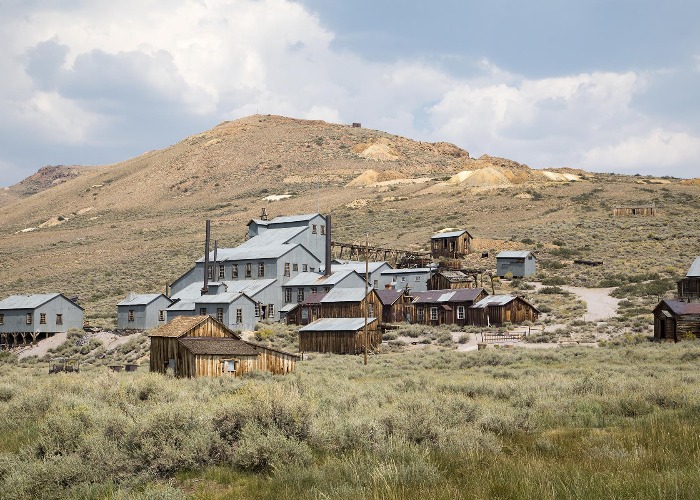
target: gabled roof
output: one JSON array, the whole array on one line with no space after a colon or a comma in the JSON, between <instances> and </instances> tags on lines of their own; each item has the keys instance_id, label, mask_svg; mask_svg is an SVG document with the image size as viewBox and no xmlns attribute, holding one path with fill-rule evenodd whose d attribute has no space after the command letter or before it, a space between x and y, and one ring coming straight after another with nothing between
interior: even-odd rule
<instances>
[{"instance_id":1,"label":"gabled roof","mask_svg":"<svg viewBox=\"0 0 700 500\"><path fill-rule=\"evenodd\" d=\"M524 250L522 251L503 251L497 254L496 258L526 258L531 255L534 257L534 254L530 251Z\"/></svg>"},{"instance_id":2,"label":"gabled roof","mask_svg":"<svg viewBox=\"0 0 700 500\"><path fill-rule=\"evenodd\" d=\"M431 272L431 268L412 268L390 269L381 272L381 275L390 275L413 274L423 274Z\"/></svg>"},{"instance_id":3,"label":"gabled roof","mask_svg":"<svg viewBox=\"0 0 700 500\"><path fill-rule=\"evenodd\" d=\"M415 298L413 304L430 303L465 302L473 302L485 289L478 287L480 288L447 289L439 290L433 290L425 292L415 292L414 294Z\"/></svg>"},{"instance_id":4,"label":"gabled roof","mask_svg":"<svg viewBox=\"0 0 700 500\"><path fill-rule=\"evenodd\" d=\"M198 326L208 321L213 323L213 325L221 329L230 337L240 339L240 336L229 329L223 323L219 322L210 316L178 316L173 319L164 325L150 332L148 337L162 337L177 338L184 337Z\"/></svg>"},{"instance_id":5,"label":"gabled roof","mask_svg":"<svg viewBox=\"0 0 700 500\"><path fill-rule=\"evenodd\" d=\"M441 275L449 281L454 283L465 282L470 281L470 278L471 277L460 271L448 270L444 270L437 273L437 274Z\"/></svg>"},{"instance_id":6,"label":"gabled roof","mask_svg":"<svg viewBox=\"0 0 700 500\"><path fill-rule=\"evenodd\" d=\"M244 293L249 296L252 297L277 281L273 277L266 279L258 279L238 280L226 281L222 282L226 285L226 292L231 293ZM172 296L173 299L190 300L196 300L201 296L201 292L203 281L197 281L184 288Z\"/></svg>"},{"instance_id":7,"label":"gabled roof","mask_svg":"<svg viewBox=\"0 0 700 500\"><path fill-rule=\"evenodd\" d=\"M697 257L696 257L689 270L686 276L687 277L700 277L700 256L699 256Z\"/></svg>"},{"instance_id":8,"label":"gabled roof","mask_svg":"<svg viewBox=\"0 0 700 500\"><path fill-rule=\"evenodd\" d=\"M194 355L217 355L234 356L238 355L249 356L257 356L257 351L253 346L240 339L236 338L195 337L183 337L178 339L179 343Z\"/></svg>"},{"instance_id":9,"label":"gabled roof","mask_svg":"<svg viewBox=\"0 0 700 500\"><path fill-rule=\"evenodd\" d=\"M284 216L279 216L269 220L253 219L246 224L249 225L252 223L255 223L261 226L268 226L278 224L290 223L299 222L307 222L320 215L321 214L315 213L311 214L307 214Z\"/></svg>"},{"instance_id":10,"label":"gabled roof","mask_svg":"<svg viewBox=\"0 0 700 500\"><path fill-rule=\"evenodd\" d=\"M325 294L325 296L320 301L321 304L344 302L361 302L367 295L371 293L373 289L369 288L366 294L364 288L334 288Z\"/></svg>"},{"instance_id":11,"label":"gabled roof","mask_svg":"<svg viewBox=\"0 0 700 500\"><path fill-rule=\"evenodd\" d=\"M186 299L182 300L177 300L167 307L166 311L194 311L195 307L195 303L189 300Z\"/></svg>"},{"instance_id":12,"label":"gabled roof","mask_svg":"<svg viewBox=\"0 0 700 500\"><path fill-rule=\"evenodd\" d=\"M455 231L438 233L432 236L431 239L441 239L446 238L457 237L463 235L464 233L468 234L469 237L472 238L471 234L466 230L459 230Z\"/></svg>"},{"instance_id":13,"label":"gabled roof","mask_svg":"<svg viewBox=\"0 0 700 500\"><path fill-rule=\"evenodd\" d=\"M223 248L217 250L217 262L247 260L270 259L276 259L281 257L300 245L304 248L301 244L291 244L269 243L262 245L241 246L234 248ZM198 264L204 262L204 256L196 261ZM213 262L213 250L210 254L210 262Z\"/></svg>"},{"instance_id":14,"label":"gabled roof","mask_svg":"<svg viewBox=\"0 0 700 500\"><path fill-rule=\"evenodd\" d=\"M60 296L70 303L82 310L83 308L71 301L61 293L52 293L48 294L15 295L12 295L0 301L0 310L34 309Z\"/></svg>"},{"instance_id":15,"label":"gabled roof","mask_svg":"<svg viewBox=\"0 0 700 500\"><path fill-rule=\"evenodd\" d=\"M253 301L246 294L242 293L234 293L224 292L226 293L214 294L208 294L202 295L196 299L192 300L195 304L230 304L241 298Z\"/></svg>"},{"instance_id":16,"label":"gabled roof","mask_svg":"<svg viewBox=\"0 0 700 500\"><path fill-rule=\"evenodd\" d=\"M362 277L365 273L366 267L366 263L363 261L347 261L338 264L334 263L331 264L331 268L332 272L343 270L352 270L357 272ZM385 265L390 267L392 266L385 261L380 261L376 262L369 262L368 269L370 273L374 272L378 269Z\"/></svg>"},{"instance_id":17,"label":"gabled roof","mask_svg":"<svg viewBox=\"0 0 700 500\"><path fill-rule=\"evenodd\" d=\"M392 305L397 302L399 298L403 295L403 291L399 291L392 289L386 289L382 290L378 290L377 294L383 306Z\"/></svg>"},{"instance_id":18,"label":"gabled roof","mask_svg":"<svg viewBox=\"0 0 700 500\"><path fill-rule=\"evenodd\" d=\"M324 319L319 319L299 329L300 332L315 331L329 331L352 332L356 332L364 327L365 322L364 318L322 318ZM368 326L375 322L377 318L371 317L367 319Z\"/></svg>"},{"instance_id":19,"label":"gabled roof","mask_svg":"<svg viewBox=\"0 0 700 500\"><path fill-rule=\"evenodd\" d=\"M524 303L531 307L538 312L540 311L532 304L523 298L521 297L509 295L491 295L484 298L472 306L470 308L479 309L483 309L489 306L501 306L506 305L515 300L520 300Z\"/></svg>"},{"instance_id":20,"label":"gabled roof","mask_svg":"<svg viewBox=\"0 0 700 500\"><path fill-rule=\"evenodd\" d=\"M658 309L661 305L665 303L671 311L677 315L700 315L700 302L694 302L690 303L676 300L663 299L659 305L654 309Z\"/></svg>"},{"instance_id":21,"label":"gabled roof","mask_svg":"<svg viewBox=\"0 0 700 500\"><path fill-rule=\"evenodd\" d=\"M163 294L136 294L131 296L128 296L117 304L117 306L128 306L147 305L151 303L157 299L162 296L171 301L171 300Z\"/></svg>"},{"instance_id":22,"label":"gabled roof","mask_svg":"<svg viewBox=\"0 0 700 500\"><path fill-rule=\"evenodd\" d=\"M304 272L300 273L293 278L286 282L282 286L324 286L335 285L344 279L349 275L355 273L355 271L348 269L343 269L341 270L337 270L328 276L324 276L324 274L319 272ZM360 279L364 279L361 276Z\"/></svg>"},{"instance_id":23,"label":"gabled roof","mask_svg":"<svg viewBox=\"0 0 700 500\"><path fill-rule=\"evenodd\" d=\"M313 292L308 295L302 303L303 305L320 304L322 299L326 296L328 292Z\"/></svg>"},{"instance_id":24,"label":"gabled roof","mask_svg":"<svg viewBox=\"0 0 700 500\"><path fill-rule=\"evenodd\" d=\"M236 248L248 248L261 247L273 244L287 244L291 239L309 229L306 227L290 227L288 228L270 228L242 243Z\"/></svg>"}]
</instances>

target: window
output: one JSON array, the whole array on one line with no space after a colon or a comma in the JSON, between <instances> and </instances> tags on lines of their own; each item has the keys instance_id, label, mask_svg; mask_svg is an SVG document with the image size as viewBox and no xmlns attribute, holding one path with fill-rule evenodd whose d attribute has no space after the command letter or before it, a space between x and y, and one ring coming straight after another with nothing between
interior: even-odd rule
<instances>
[{"instance_id":1,"label":"window","mask_svg":"<svg viewBox=\"0 0 700 500\"><path fill-rule=\"evenodd\" d=\"M306 272L308 271L308 267L307 264L302 264L302 272Z\"/></svg>"},{"instance_id":2,"label":"window","mask_svg":"<svg viewBox=\"0 0 700 500\"><path fill-rule=\"evenodd\" d=\"M268 304L267 315L268 318L274 318L274 304Z\"/></svg>"},{"instance_id":3,"label":"window","mask_svg":"<svg viewBox=\"0 0 700 500\"><path fill-rule=\"evenodd\" d=\"M374 305L373 303L369 303L368 306L368 316L370 317L374 317Z\"/></svg>"},{"instance_id":4,"label":"window","mask_svg":"<svg viewBox=\"0 0 700 500\"><path fill-rule=\"evenodd\" d=\"M315 270L315 268L314 267L310 267L309 270L310 272L314 272Z\"/></svg>"},{"instance_id":5,"label":"window","mask_svg":"<svg viewBox=\"0 0 700 500\"><path fill-rule=\"evenodd\" d=\"M290 264L286 262L284 264L284 276L290 276Z\"/></svg>"},{"instance_id":6,"label":"window","mask_svg":"<svg viewBox=\"0 0 700 500\"><path fill-rule=\"evenodd\" d=\"M245 277L248 278L252 277L252 263L246 263L245 266Z\"/></svg>"},{"instance_id":7,"label":"window","mask_svg":"<svg viewBox=\"0 0 700 500\"><path fill-rule=\"evenodd\" d=\"M223 360L222 363L222 371L225 373L231 373L236 372L236 360Z\"/></svg>"},{"instance_id":8,"label":"window","mask_svg":"<svg viewBox=\"0 0 700 500\"><path fill-rule=\"evenodd\" d=\"M256 318L260 317L260 303L258 302L256 302L254 308L254 315Z\"/></svg>"},{"instance_id":9,"label":"window","mask_svg":"<svg viewBox=\"0 0 700 500\"><path fill-rule=\"evenodd\" d=\"M158 321L165 321L165 310L159 310L158 319ZM57 318L57 322L58 324L58 320Z\"/></svg>"},{"instance_id":10,"label":"window","mask_svg":"<svg viewBox=\"0 0 700 500\"><path fill-rule=\"evenodd\" d=\"M231 275L232 278L238 278L238 266L237 264L233 264L232 266Z\"/></svg>"},{"instance_id":11,"label":"window","mask_svg":"<svg viewBox=\"0 0 700 500\"><path fill-rule=\"evenodd\" d=\"M258 277L261 278L265 276L265 266L264 262L259 262L258 265Z\"/></svg>"},{"instance_id":12,"label":"window","mask_svg":"<svg viewBox=\"0 0 700 500\"><path fill-rule=\"evenodd\" d=\"M402 282L405 282L406 281L406 277L404 276L402 276L401 279Z\"/></svg>"},{"instance_id":13,"label":"window","mask_svg":"<svg viewBox=\"0 0 700 500\"><path fill-rule=\"evenodd\" d=\"M310 289L310 293L316 293L317 291L317 287L311 287Z\"/></svg>"},{"instance_id":14,"label":"window","mask_svg":"<svg viewBox=\"0 0 700 500\"><path fill-rule=\"evenodd\" d=\"M62 314L56 314L56 325L62 325L63 323L62 318Z\"/></svg>"},{"instance_id":15,"label":"window","mask_svg":"<svg viewBox=\"0 0 700 500\"><path fill-rule=\"evenodd\" d=\"M318 225L314 224L312 226L312 234L317 234L317 226Z\"/></svg>"},{"instance_id":16,"label":"window","mask_svg":"<svg viewBox=\"0 0 700 500\"><path fill-rule=\"evenodd\" d=\"M130 322L133 322L134 320L134 310L128 310L127 320Z\"/></svg>"},{"instance_id":17,"label":"window","mask_svg":"<svg viewBox=\"0 0 700 500\"><path fill-rule=\"evenodd\" d=\"M463 306L458 306L457 309L457 319L461 320L464 319L465 315L465 307Z\"/></svg>"},{"instance_id":18,"label":"window","mask_svg":"<svg viewBox=\"0 0 700 500\"><path fill-rule=\"evenodd\" d=\"M436 307L431 307L430 310L430 319L433 320L437 320L438 318L438 308Z\"/></svg>"},{"instance_id":19,"label":"window","mask_svg":"<svg viewBox=\"0 0 700 500\"><path fill-rule=\"evenodd\" d=\"M331 288L329 287L324 287L324 292L329 292Z\"/></svg>"},{"instance_id":20,"label":"window","mask_svg":"<svg viewBox=\"0 0 700 500\"><path fill-rule=\"evenodd\" d=\"M214 266L212 265L208 267L208 279L214 280Z\"/></svg>"},{"instance_id":21,"label":"window","mask_svg":"<svg viewBox=\"0 0 700 500\"><path fill-rule=\"evenodd\" d=\"M237 308L236 311L236 323L242 323L242 310L241 308Z\"/></svg>"},{"instance_id":22,"label":"window","mask_svg":"<svg viewBox=\"0 0 700 500\"><path fill-rule=\"evenodd\" d=\"M203 308L200 308L199 312L200 316L206 316L207 314L207 310L204 306Z\"/></svg>"},{"instance_id":23,"label":"window","mask_svg":"<svg viewBox=\"0 0 700 500\"><path fill-rule=\"evenodd\" d=\"M421 281L420 276L416 276L415 279L416 282L420 282Z\"/></svg>"},{"instance_id":24,"label":"window","mask_svg":"<svg viewBox=\"0 0 700 500\"><path fill-rule=\"evenodd\" d=\"M373 288L378 289L379 284L377 279L373 280Z\"/></svg>"},{"instance_id":25,"label":"window","mask_svg":"<svg viewBox=\"0 0 700 500\"><path fill-rule=\"evenodd\" d=\"M419 322L423 322L424 320L424 309L423 307L419 307L418 309L417 307L417 321Z\"/></svg>"},{"instance_id":26,"label":"window","mask_svg":"<svg viewBox=\"0 0 700 500\"><path fill-rule=\"evenodd\" d=\"M4 324L4 314L0 314L0 325Z\"/></svg>"},{"instance_id":27,"label":"window","mask_svg":"<svg viewBox=\"0 0 700 500\"><path fill-rule=\"evenodd\" d=\"M297 295L297 302L303 302L304 300L304 288L298 288Z\"/></svg>"},{"instance_id":28,"label":"window","mask_svg":"<svg viewBox=\"0 0 700 500\"><path fill-rule=\"evenodd\" d=\"M290 288L286 288L285 291L285 303L291 303L292 301L292 289Z\"/></svg>"},{"instance_id":29,"label":"window","mask_svg":"<svg viewBox=\"0 0 700 500\"><path fill-rule=\"evenodd\" d=\"M224 317L224 309L222 308L217 308L216 317L217 321L218 321L223 323Z\"/></svg>"},{"instance_id":30,"label":"window","mask_svg":"<svg viewBox=\"0 0 700 500\"><path fill-rule=\"evenodd\" d=\"M219 265L219 269L218 278L220 279L224 279L225 277L225 268L223 264L221 264Z\"/></svg>"},{"instance_id":31,"label":"window","mask_svg":"<svg viewBox=\"0 0 700 500\"><path fill-rule=\"evenodd\" d=\"M26 318L26 324L31 325L32 323L32 313L27 313Z\"/></svg>"},{"instance_id":32,"label":"window","mask_svg":"<svg viewBox=\"0 0 700 500\"><path fill-rule=\"evenodd\" d=\"M321 235L325 235L325 225L320 225L320 233Z\"/></svg>"},{"instance_id":33,"label":"window","mask_svg":"<svg viewBox=\"0 0 700 500\"><path fill-rule=\"evenodd\" d=\"M298 264L296 263L294 263L292 267L292 270L296 272L298 272Z\"/></svg>"},{"instance_id":34,"label":"window","mask_svg":"<svg viewBox=\"0 0 700 500\"><path fill-rule=\"evenodd\" d=\"M40 313L40 324L46 325L46 314L44 313Z\"/></svg>"}]
</instances>

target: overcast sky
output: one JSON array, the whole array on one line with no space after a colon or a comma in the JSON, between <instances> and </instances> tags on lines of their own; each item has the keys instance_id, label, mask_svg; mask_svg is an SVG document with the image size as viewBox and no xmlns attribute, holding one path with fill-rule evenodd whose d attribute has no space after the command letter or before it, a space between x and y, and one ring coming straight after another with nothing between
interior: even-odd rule
<instances>
[{"instance_id":1,"label":"overcast sky","mask_svg":"<svg viewBox=\"0 0 700 500\"><path fill-rule=\"evenodd\" d=\"M194 1L158 0L0 0L0 186L11 185L47 164L108 164L167 146L222 122L259 112L342 123L362 122L363 126L421 140L452 142L468 150L474 158L484 153L505 157L539 168L572 167L595 171L700 177L700 3L695 0L451 0L424 2L413 0L204 0Z\"/></svg>"}]
</instances>

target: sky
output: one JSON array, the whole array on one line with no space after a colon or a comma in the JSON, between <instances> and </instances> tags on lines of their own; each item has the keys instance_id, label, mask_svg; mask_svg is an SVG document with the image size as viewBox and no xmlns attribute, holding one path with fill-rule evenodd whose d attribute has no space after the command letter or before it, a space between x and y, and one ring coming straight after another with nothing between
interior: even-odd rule
<instances>
[{"instance_id":1,"label":"sky","mask_svg":"<svg viewBox=\"0 0 700 500\"><path fill-rule=\"evenodd\" d=\"M0 0L0 186L12 185L46 165L99 165L122 161L147 151L163 148L220 123L258 113L361 125L418 140L451 142L469 151L472 158L485 154L509 158L536 168L569 167L601 172L700 178L700 2L693 0L439 0L352 0L120 0Z\"/></svg>"}]
</instances>

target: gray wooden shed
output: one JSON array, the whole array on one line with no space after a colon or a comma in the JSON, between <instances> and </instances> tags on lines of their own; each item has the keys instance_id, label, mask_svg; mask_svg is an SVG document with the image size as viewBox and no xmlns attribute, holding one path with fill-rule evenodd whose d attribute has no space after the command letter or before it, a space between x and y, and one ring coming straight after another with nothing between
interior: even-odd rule
<instances>
[{"instance_id":1,"label":"gray wooden shed","mask_svg":"<svg viewBox=\"0 0 700 500\"><path fill-rule=\"evenodd\" d=\"M28 340L35 342L41 334L46 336L60 332L64 332L72 328L83 328L83 308L60 293L51 293L47 294L13 295L0 301L0 343L7 347L17 346L19 343L26 344Z\"/></svg>"},{"instance_id":2,"label":"gray wooden shed","mask_svg":"<svg viewBox=\"0 0 700 500\"><path fill-rule=\"evenodd\" d=\"M527 277L533 275L536 271L536 258L532 252L525 250L523 251L502 251L496 256L497 270L497 275L503 279L509 272L515 278Z\"/></svg>"},{"instance_id":3,"label":"gray wooden shed","mask_svg":"<svg viewBox=\"0 0 700 500\"><path fill-rule=\"evenodd\" d=\"M117 304L117 328L121 330L133 329L134 330L143 330L157 327L166 323L166 310L172 304L172 300L163 294L141 294L129 293L126 298Z\"/></svg>"}]
</instances>

